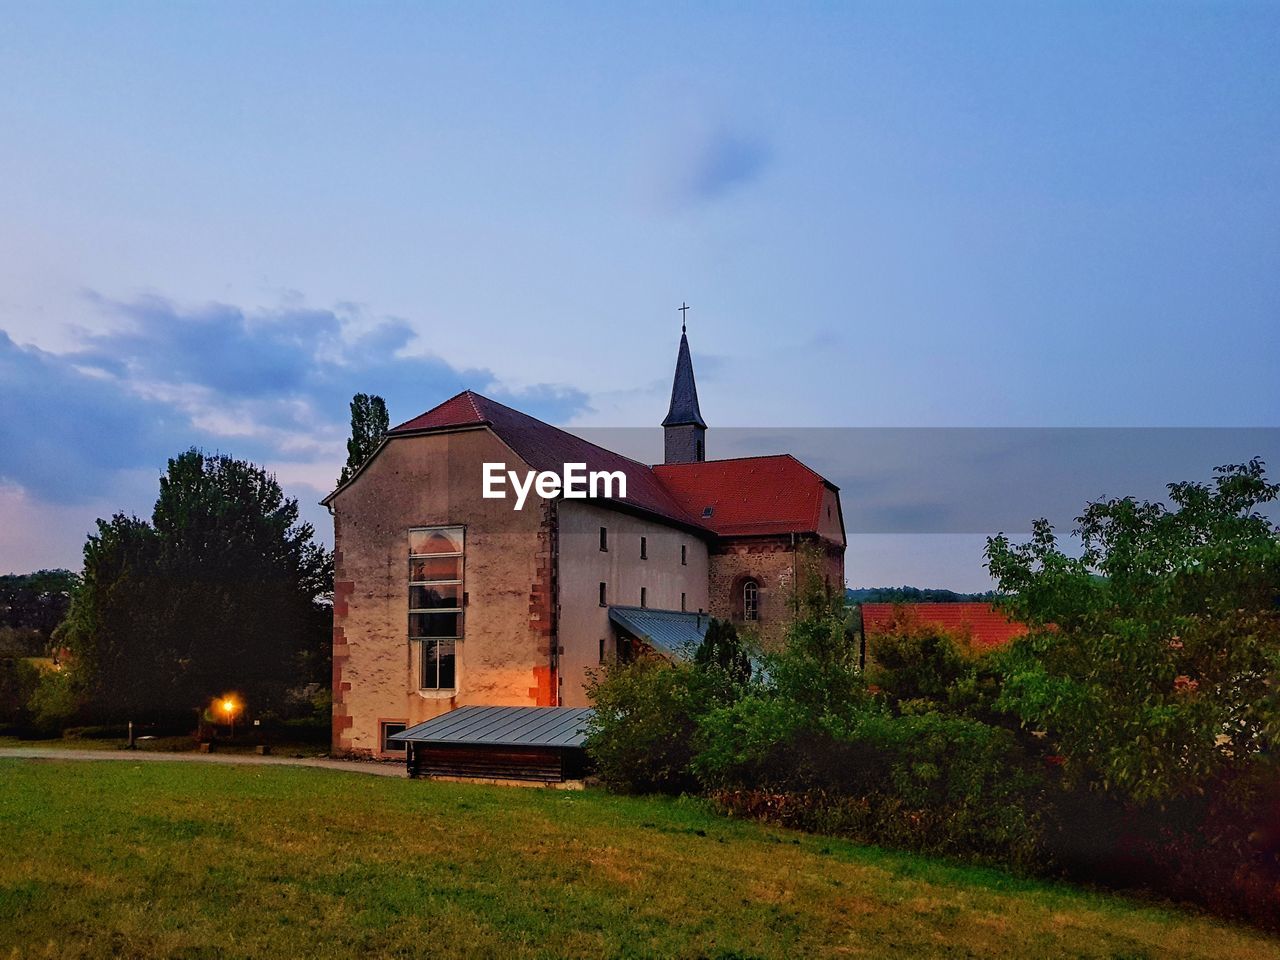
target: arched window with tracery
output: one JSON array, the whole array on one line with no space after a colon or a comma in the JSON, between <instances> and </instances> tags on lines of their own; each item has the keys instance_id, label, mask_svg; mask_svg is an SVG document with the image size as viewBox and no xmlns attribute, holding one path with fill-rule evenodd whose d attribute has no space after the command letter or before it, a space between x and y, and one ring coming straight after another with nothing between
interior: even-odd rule
<instances>
[{"instance_id":1,"label":"arched window with tracery","mask_svg":"<svg viewBox=\"0 0 1280 960\"><path fill-rule=\"evenodd\" d=\"M759 617L759 586L756 580L749 578L742 583L742 618L747 621L757 621Z\"/></svg>"}]
</instances>

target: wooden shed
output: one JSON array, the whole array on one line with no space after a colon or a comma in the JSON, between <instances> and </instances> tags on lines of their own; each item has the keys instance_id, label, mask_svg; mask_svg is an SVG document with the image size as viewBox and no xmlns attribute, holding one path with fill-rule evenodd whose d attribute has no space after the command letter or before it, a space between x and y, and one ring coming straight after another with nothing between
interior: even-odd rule
<instances>
[{"instance_id":1,"label":"wooden shed","mask_svg":"<svg viewBox=\"0 0 1280 960\"><path fill-rule=\"evenodd\" d=\"M589 708L543 707L490 707L471 706L459 708L409 728L392 738L405 743L410 777L442 777L505 781L552 783L580 780L586 774L588 765L584 743L587 723L593 711Z\"/></svg>"}]
</instances>

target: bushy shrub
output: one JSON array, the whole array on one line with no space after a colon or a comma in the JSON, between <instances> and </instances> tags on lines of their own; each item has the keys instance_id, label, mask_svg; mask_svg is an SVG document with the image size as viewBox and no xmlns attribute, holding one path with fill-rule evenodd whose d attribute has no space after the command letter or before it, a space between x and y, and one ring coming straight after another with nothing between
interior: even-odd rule
<instances>
[{"instance_id":1,"label":"bushy shrub","mask_svg":"<svg viewBox=\"0 0 1280 960\"><path fill-rule=\"evenodd\" d=\"M49 670L41 672L37 683L28 701L31 731L39 736L57 736L79 712L81 707L81 696L76 686L74 676L68 671Z\"/></svg>"},{"instance_id":2,"label":"bushy shrub","mask_svg":"<svg viewBox=\"0 0 1280 960\"><path fill-rule=\"evenodd\" d=\"M29 723L29 701L39 681L39 670L25 658L0 658L0 726L20 730L24 729Z\"/></svg>"},{"instance_id":3,"label":"bushy shrub","mask_svg":"<svg viewBox=\"0 0 1280 960\"><path fill-rule=\"evenodd\" d=\"M633 663L610 663L588 686L595 708L587 732L586 747L594 761L599 778L610 788L627 792L660 792L679 793L698 787L691 768L698 717L707 709L709 698L704 675L692 665L645 657Z\"/></svg>"},{"instance_id":4,"label":"bushy shrub","mask_svg":"<svg viewBox=\"0 0 1280 960\"><path fill-rule=\"evenodd\" d=\"M1040 813L1045 781L1008 731L972 720L932 712L918 715L894 715L877 706L864 707L837 732L810 725L792 706L775 699L755 697L712 712L702 723L700 740L704 745L693 764L719 804L729 812L761 816L791 826L909 849L1030 868L1042 858Z\"/></svg>"},{"instance_id":5,"label":"bushy shrub","mask_svg":"<svg viewBox=\"0 0 1280 960\"><path fill-rule=\"evenodd\" d=\"M889 692L898 700L923 700L945 703L950 689L966 672L968 659L958 639L937 628L903 624L876 636L873 654L874 658L868 669L868 682Z\"/></svg>"},{"instance_id":6,"label":"bushy shrub","mask_svg":"<svg viewBox=\"0 0 1280 960\"><path fill-rule=\"evenodd\" d=\"M1010 730L946 710L959 684L977 677L976 664L947 637L916 630L901 639L881 676L897 689L872 693L858 670L856 644L837 611L819 608L798 619L790 629L786 649L766 657L761 677L739 699L711 706L698 722L693 771L724 810L797 827L920 851L1028 867L1042 858L1040 809L1046 782L1042 769Z\"/></svg>"}]
</instances>

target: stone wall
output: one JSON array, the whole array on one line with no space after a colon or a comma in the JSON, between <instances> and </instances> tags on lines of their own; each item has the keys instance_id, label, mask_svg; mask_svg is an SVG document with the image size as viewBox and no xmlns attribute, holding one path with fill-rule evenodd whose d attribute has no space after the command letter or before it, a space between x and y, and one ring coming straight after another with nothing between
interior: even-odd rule
<instances>
[{"instance_id":1,"label":"stone wall","mask_svg":"<svg viewBox=\"0 0 1280 960\"><path fill-rule=\"evenodd\" d=\"M806 576L806 564L816 564L814 572L833 593L843 592L844 586L843 547L811 536L785 536L723 538L710 556L710 611L714 617L731 620L743 631L755 631L766 649L777 649L784 642L786 631L794 616L795 585ZM758 620L753 622L743 619L743 586L749 577L758 583Z\"/></svg>"}]
</instances>

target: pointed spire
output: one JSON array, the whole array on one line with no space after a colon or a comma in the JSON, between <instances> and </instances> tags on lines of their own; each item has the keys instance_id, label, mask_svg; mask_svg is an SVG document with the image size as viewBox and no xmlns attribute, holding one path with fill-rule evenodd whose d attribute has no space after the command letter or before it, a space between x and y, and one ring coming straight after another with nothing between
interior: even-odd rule
<instances>
[{"instance_id":1,"label":"pointed spire","mask_svg":"<svg viewBox=\"0 0 1280 960\"><path fill-rule=\"evenodd\" d=\"M700 412L694 375L685 326L682 319L682 332L674 378L669 411L662 424L665 427L685 425L694 425L706 429L706 424Z\"/></svg>"}]
</instances>

